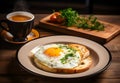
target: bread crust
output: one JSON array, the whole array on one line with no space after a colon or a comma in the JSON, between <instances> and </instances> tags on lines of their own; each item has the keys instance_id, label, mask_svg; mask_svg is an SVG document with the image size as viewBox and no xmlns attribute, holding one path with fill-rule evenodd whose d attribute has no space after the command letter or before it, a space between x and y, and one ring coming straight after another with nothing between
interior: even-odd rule
<instances>
[{"instance_id":1,"label":"bread crust","mask_svg":"<svg viewBox=\"0 0 120 83\"><path fill-rule=\"evenodd\" d=\"M79 64L79 66L72 68L68 69L58 68L54 68L46 66L45 64L41 62L36 58L34 58L34 62L37 67L46 71L56 73L78 73L83 72L89 69L92 64L92 58L90 57L85 58L87 59L82 60L81 64Z\"/></svg>"}]
</instances>

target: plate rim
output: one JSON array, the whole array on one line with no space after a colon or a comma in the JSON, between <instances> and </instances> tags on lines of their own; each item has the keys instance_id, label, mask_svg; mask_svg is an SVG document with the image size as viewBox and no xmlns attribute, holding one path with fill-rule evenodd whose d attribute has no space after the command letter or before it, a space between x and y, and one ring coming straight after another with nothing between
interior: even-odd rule
<instances>
[{"instance_id":1,"label":"plate rim","mask_svg":"<svg viewBox=\"0 0 120 83\"><path fill-rule=\"evenodd\" d=\"M27 43L26 43L17 50L16 54L16 58L18 63L22 68L28 72L38 76L43 76L57 78L81 78L90 77L98 74L102 72L107 69L110 65L112 60L112 56L110 51L107 49L108 48L103 45L92 40L88 39L86 40L88 40L97 44L103 47L106 51L107 53L108 51L109 58L108 63L100 70L92 74L86 76L80 77L76 76L78 77L64 77L56 76L58 77L54 76L45 75L38 73L37 73L29 69L22 65L22 64L19 60L18 56L19 50L27 44L29 44L29 42L34 42L32 41L37 40L41 38L37 38L38 39L35 39L31 41L30 41ZM54 35L55 38L56 37L61 36L74 37L85 39L87 39L86 38L74 36L66 35ZM40 37L42 38L53 37L53 36L47 36L45 37ZM45 72L47 71L41 70ZM47 72L50 73L52 72ZM53 72L52 74L54 74ZM71 75L70 73L69 75ZM55 74L56 74L56 73L55 72ZM59 75L59 74L58 73L58 75Z\"/></svg>"}]
</instances>

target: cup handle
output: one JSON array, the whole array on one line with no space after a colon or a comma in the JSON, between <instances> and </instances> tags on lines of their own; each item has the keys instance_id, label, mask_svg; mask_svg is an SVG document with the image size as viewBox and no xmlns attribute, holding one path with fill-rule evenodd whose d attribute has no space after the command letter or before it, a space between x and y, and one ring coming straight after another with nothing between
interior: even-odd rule
<instances>
[{"instance_id":1,"label":"cup handle","mask_svg":"<svg viewBox=\"0 0 120 83\"><path fill-rule=\"evenodd\" d=\"M8 24L7 20L0 20L0 27L4 30L8 31L9 33L9 28L7 22Z\"/></svg>"}]
</instances>

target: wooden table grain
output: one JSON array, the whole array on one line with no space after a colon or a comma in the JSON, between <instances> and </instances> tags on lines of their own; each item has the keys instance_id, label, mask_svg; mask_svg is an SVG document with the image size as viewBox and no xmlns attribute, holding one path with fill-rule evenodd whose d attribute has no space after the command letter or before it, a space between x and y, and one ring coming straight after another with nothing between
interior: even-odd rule
<instances>
[{"instance_id":1,"label":"wooden table grain","mask_svg":"<svg viewBox=\"0 0 120 83\"><path fill-rule=\"evenodd\" d=\"M78 78L76 79L58 79L52 78L41 76L34 75L24 70L18 63L16 59L16 53L17 51L23 44L18 45L9 43L4 41L1 37L0 40L0 83L54 83L52 82L61 83L67 82L86 83L120 83L120 34L118 35L110 41L103 45L111 52L112 58L111 65L103 72L98 75L86 79L82 79L82 80ZM38 26L39 22L39 20L49 14L35 14L35 27L33 27L38 29L40 33L40 37L43 37L53 35L55 35L62 34L57 32L46 30L40 29L42 28ZM95 16L99 18L98 19L108 22L118 25L120 25L120 16L118 15L97 15ZM0 20L3 19L5 15L1 14L0 15Z\"/></svg>"}]
</instances>

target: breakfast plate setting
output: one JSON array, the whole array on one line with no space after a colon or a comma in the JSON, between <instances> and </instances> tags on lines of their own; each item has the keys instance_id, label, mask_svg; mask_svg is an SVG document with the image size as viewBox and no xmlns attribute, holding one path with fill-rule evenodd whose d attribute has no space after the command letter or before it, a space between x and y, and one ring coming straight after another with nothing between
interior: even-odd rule
<instances>
[{"instance_id":1,"label":"breakfast plate setting","mask_svg":"<svg viewBox=\"0 0 120 83\"><path fill-rule=\"evenodd\" d=\"M82 78L86 77L93 76L102 72L108 68L110 64L112 58L110 52L103 46L91 40L85 38L73 36L61 35L58 35L54 36L50 36L36 39L29 42L23 45L17 52L17 59L20 65L27 71L33 74L37 75L50 77L57 78Z\"/></svg>"}]
</instances>

